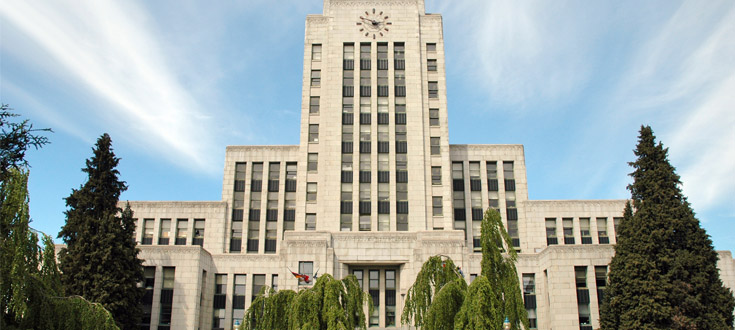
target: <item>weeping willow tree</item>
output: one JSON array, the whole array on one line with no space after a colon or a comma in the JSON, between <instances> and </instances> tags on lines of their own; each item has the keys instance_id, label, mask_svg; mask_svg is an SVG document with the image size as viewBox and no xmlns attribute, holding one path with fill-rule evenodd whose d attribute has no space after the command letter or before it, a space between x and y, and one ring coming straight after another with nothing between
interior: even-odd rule
<instances>
[{"instance_id":1,"label":"weeping willow tree","mask_svg":"<svg viewBox=\"0 0 735 330\"><path fill-rule=\"evenodd\" d=\"M520 284L515 265L517 258L517 253L512 247L512 241L504 227L499 213L491 208L486 211L481 224L481 245L482 249L481 276L487 279L490 289L490 296L479 297L484 300L491 300L497 304L492 312L486 307L488 313L482 314L491 317L492 324L501 330L505 317L509 318L511 330L520 330L522 325L527 329L529 324L520 288ZM476 302L474 306L467 306L467 309L477 308ZM461 315L470 316L469 312ZM481 293L488 291L477 291Z\"/></svg>"},{"instance_id":2,"label":"weeping willow tree","mask_svg":"<svg viewBox=\"0 0 735 330\"><path fill-rule=\"evenodd\" d=\"M28 173L15 169L10 169L0 185L0 276L0 329L118 329L110 313L100 305L92 303L79 296L68 297L64 296L59 270L56 262L55 247L50 236L42 235L43 249L39 245L39 234L29 226L30 221L28 204L29 200L27 187Z\"/></svg>"},{"instance_id":3,"label":"weeping willow tree","mask_svg":"<svg viewBox=\"0 0 735 330\"><path fill-rule=\"evenodd\" d=\"M488 209L481 223L482 272L468 288L462 276L451 259L434 256L424 263L414 283L408 291L401 320L403 324L409 324L426 329L502 329L507 316L512 330L520 330L523 325L526 329L529 325L520 289L520 284L515 266L517 254L512 248L512 242L504 227L499 213L493 209Z\"/></svg>"},{"instance_id":4,"label":"weeping willow tree","mask_svg":"<svg viewBox=\"0 0 735 330\"><path fill-rule=\"evenodd\" d=\"M366 330L366 317L364 311L366 304L371 314L373 309L372 301L367 293L362 291L356 278L352 274L341 280L334 279L331 275L326 274L319 277L313 287L295 292L291 290L283 290L276 292L269 288L264 288L245 313L245 320L240 329L244 330L277 329L305 330L318 329L333 330L361 328Z\"/></svg>"},{"instance_id":5,"label":"weeping willow tree","mask_svg":"<svg viewBox=\"0 0 735 330\"><path fill-rule=\"evenodd\" d=\"M418 327L423 326L434 297L438 294L443 287L449 283L460 279L464 282L463 278L460 274L457 267L451 259L437 255L431 257L423 264L421 269L418 274L414 283L407 292L401 319L402 324L412 324ZM466 289L466 282L464 286Z\"/></svg>"}]
</instances>

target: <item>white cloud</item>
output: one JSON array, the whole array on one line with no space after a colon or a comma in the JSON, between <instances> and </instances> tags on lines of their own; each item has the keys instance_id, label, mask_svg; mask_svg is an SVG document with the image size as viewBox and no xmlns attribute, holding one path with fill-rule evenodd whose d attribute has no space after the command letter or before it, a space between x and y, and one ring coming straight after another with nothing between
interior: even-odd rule
<instances>
[{"instance_id":1,"label":"white cloud","mask_svg":"<svg viewBox=\"0 0 735 330\"><path fill-rule=\"evenodd\" d=\"M601 32L600 20L605 20L604 9L590 3L548 2L497 0L484 2L452 2L441 8L448 20L463 21L461 31L451 36L453 42L463 49L456 53L463 58L456 63L465 63L461 70L466 75L478 86L489 91L492 102L512 106L514 112L547 104L551 102L561 102L578 94L589 80L594 69L591 55L596 45L596 40Z\"/></svg>"},{"instance_id":2,"label":"white cloud","mask_svg":"<svg viewBox=\"0 0 735 330\"><path fill-rule=\"evenodd\" d=\"M129 134L141 147L193 170L203 170L210 173L218 170L211 156L215 146L214 138L211 134L212 120L202 111L201 107L180 82L169 64L159 41L149 29L151 18L140 8L129 2L101 1L66 2L62 1L31 2L21 1L3 1L0 5L0 17L26 35L48 53L61 67L52 73L58 76L73 74L78 81L103 99L109 107L89 115L105 122L99 126L133 130L134 134ZM186 162L176 161L186 158Z\"/></svg>"},{"instance_id":3,"label":"white cloud","mask_svg":"<svg viewBox=\"0 0 735 330\"><path fill-rule=\"evenodd\" d=\"M638 49L621 81L612 107L622 110L620 120L636 121L651 124L658 137L670 150L670 158L682 177L684 192L697 210L705 211L724 206L732 210L732 197L735 192L735 116L735 63L731 62L735 50L735 7L731 1L715 2L687 1L682 4L660 28L657 34Z\"/></svg>"}]
</instances>

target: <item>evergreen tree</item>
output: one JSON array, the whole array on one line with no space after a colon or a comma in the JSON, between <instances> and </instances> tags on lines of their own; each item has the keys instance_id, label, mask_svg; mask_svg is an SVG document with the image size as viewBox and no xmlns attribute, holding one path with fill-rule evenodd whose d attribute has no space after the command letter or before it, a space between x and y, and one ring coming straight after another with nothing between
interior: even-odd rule
<instances>
[{"instance_id":1,"label":"evergreen tree","mask_svg":"<svg viewBox=\"0 0 735 330\"><path fill-rule=\"evenodd\" d=\"M134 222L129 205L123 211L117 205L121 193L127 189L126 183L118 179L119 172L116 168L119 162L112 149L110 136L104 133L98 140L93 151L94 155L86 161L86 168L81 170L89 175L87 182L78 189L73 189L71 195L66 198L67 211L65 212L67 220L58 236L68 245L60 251L60 264L62 272L62 281L67 293L81 296L91 301L100 303L111 312L118 325L123 329L135 329L141 315L140 300L144 292L137 284L143 280L143 269L134 240Z\"/></svg>"},{"instance_id":2,"label":"evergreen tree","mask_svg":"<svg viewBox=\"0 0 735 330\"><path fill-rule=\"evenodd\" d=\"M650 127L644 125L641 129L635 155L639 158L630 164L633 168L633 183L628 186L633 204L627 203L618 231L618 241L615 248L616 253L610 264L609 280L601 313L601 327L607 329L732 329L735 300L731 291L722 285L717 267L717 255L707 234L701 226L680 187L681 181L667 157L668 149L657 143Z\"/></svg>"}]
</instances>

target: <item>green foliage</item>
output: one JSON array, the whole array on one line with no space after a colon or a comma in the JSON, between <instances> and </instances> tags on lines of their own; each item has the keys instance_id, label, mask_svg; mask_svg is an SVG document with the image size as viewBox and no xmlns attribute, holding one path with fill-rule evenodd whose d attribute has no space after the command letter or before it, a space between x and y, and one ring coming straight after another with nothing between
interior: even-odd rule
<instances>
[{"instance_id":1,"label":"green foliage","mask_svg":"<svg viewBox=\"0 0 735 330\"><path fill-rule=\"evenodd\" d=\"M633 168L633 183L628 186L633 204L627 203L618 231L618 241L615 248L616 253L611 262L605 300L601 309L601 328L606 329L634 328L639 329L732 329L735 301L730 290L724 287L719 277L717 266L717 256L708 235L701 227L680 187L681 181L674 168L668 161L667 150L661 143L657 143L650 127L641 127L638 144L634 152L638 159L630 164Z\"/></svg>"},{"instance_id":2,"label":"green foliage","mask_svg":"<svg viewBox=\"0 0 735 330\"><path fill-rule=\"evenodd\" d=\"M496 324L502 324L506 317L510 320L511 329L519 330L523 324L525 328L529 327L526 311L520 289L520 284L515 266L517 259L517 253L512 247L512 241L504 227L499 213L495 209L489 208L485 213L481 226L481 244L482 250L481 273L488 281L492 288L496 288L493 292L495 296L494 300L500 302L501 317L495 319ZM503 251L507 251L504 256Z\"/></svg>"},{"instance_id":3,"label":"green foliage","mask_svg":"<svg viewBox=\"0 0 735 330\"><path fill-rule=\"evenodd\" d=\"M43 249L38 248L38 234L29 227L28 193L27 188L28 173L10 169L0 187L0 201L3 206L0 210L0 271L1 305L0 329L118 329L108 311L98 304L92 304L79 297L63 297L59 271L56 265L55 248L51 237L43 235Z\"/></svg>"},{"instance_id":4,"label":"green foliage","mask_svg":"<svg viewBox=\"0 0 735 330\"><path fill-rule=\"evenodd\" d=\"M49 142L48 138L43 136L35 135L34 132L51 132L51 129L34 129L32 124L28 120L24 120L19 123L8 121L11 118L20 116L12 112L14 110L5 103L0 106L0 182L4 182L10 169L14 169L18 170L28 167L28 163L25 159L25 153L29 147L34 147L36 150Z\"/></svg>"},{"instance_id":5,"label":"green foliage","mask_svg":"<svg viewBox=\"0 0 735 330\"><path fill-rule=\"evenodd\" d=\"M68 245L60 251L60 265L62 272L62 282L67 293L81 296L91 301L98 302L111 312L119 326L124 329L136 329L141 312L140 307L140 300L144 292L137 284L143 280L142 260L138 258L139 250L135 247L134 236L135 226L132 212L128 205L123 211L117 205L121 193L127 189L125 182L118 179L119 173L116 167L120 161L113 153L110 136L105 134L99 138L93 151L93 157L86 161L86 166L83 170L88 176L87 182L78 189L73 189L71 195L66 198L67 212L67 220L58 236Z\"/></svg>"},{"instance_id":6,"label":"green foliage","mask_svg":"<svg viewBox=\"0 0 735 330\"><path fill-rule=\"evenodd\" d=\"M454 329L455 316L463 304L467 289L467 285L464 279L460 277L455 279L443 286L439 290L436 294L428 310L425 315L424 324L421 329L432 330L447 330Z\"/></svg>"},{"instance_id":7,"label":"green foliage","mask_svg":"<svg viewBox=\"0 0 735 330\"><path fill-rule=\"evenodd\" d=\"M516 269L517 253L511 247L513 242L504 227L499 213L493 209L488 209L481 223L482 273L475 281L479 281L468 289L466 283L451 259L433 256L424 263L414 283L407 293L401 320L403 324L411 324L418 327L422 326L427 329L501 329L505 318L509 318L511 329L520 330L522 325L527 329L529 325ZM444 289L451 282L451 287Z\"/></svg>"},{"instance_id":8,"label":"green foliage","mask_svg":"<svg viewBox=\"0 0 735 330\"><path fill-rule=\"evenodd\" d=\"M264 288L246 312L241 330L271 329L281 329L304 330L319 329L332 330L366 328L366 317L363 309L367 305L371 313L373 309L371 297L360 289L357 279L352 274L341 280L336 280L329 273L319 277L313 287L301 290L297 293L290 290L284 290L276 292L269 288Z\"/></svg>"},{"instance_id":9,"label":"green foliage","mask_svg":"<svg viewBox=\"0 0 735 330\"><path fill-rule=\"evenodd\" d=\"M424 325L424 321L435 294L446 284L458 279L462 278L457 270L457 267L452 260L448 258L444 259L440 256L432 256L423 264L413 284L409 289L406 295L401 321L404 324L412 324L418 327Z\"/></svg>"},{"instance_id":10,"label":"green foliage","mask_svg":"<svg viewBox=\"0 0 735 330\"><path fill-rule=\"evenodd\" d=\"M487 330L501 330L504 319L501 307L502 302L498 300L493 288L488 280L485 276L479 275L470 285L466 296L461 308L457 314L454 324L454 329Z\"/></svg>"}]
</instances>

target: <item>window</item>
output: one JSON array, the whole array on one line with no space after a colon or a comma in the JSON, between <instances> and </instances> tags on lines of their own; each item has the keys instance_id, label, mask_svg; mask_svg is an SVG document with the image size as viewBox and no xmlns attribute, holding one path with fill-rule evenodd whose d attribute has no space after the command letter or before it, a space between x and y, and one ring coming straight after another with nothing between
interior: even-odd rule
<instances>
[{"instance_id":1,"label":"window","mask_svg":"<svg viewBox=\"0 0 735 330\"><path fill-rule=\"evenodd\" d=\"M343 47L343 58L346 60L353 60L354 58L354 44L349 43L345 43Z\"/></svg>"},{"instance_id":2,"label":"window","mask_svg":"<svg viewBox=\"0 0 735 330\"><path fill-rule=\"evenodd\" d=\"M370 231L371 229L371 219L370 215L360 215L359 218L359 230L362 231Z\"/></svg>"},{"instance_id":3,"label":"window","mask_svg":"<svg viewBox=\"0 0 735 330\"><path fill-rule=\"evenodd\" d=\"M514 179L514 165L513 161L504 161L503 163L504 179L507 180Z\"/></svg>"},{"instance_id":4,"label":"window","mask_svg":"<svg viewBox=\"0 0 735 330\"><path fill-rule=\"evenodd\" d=\"M247 276L244 274L234 274L233 297L233 311L232 309L233 324L241 324L244 317L245 308L246 288L246 282ZM253 294L253 299L255 296Z\"/></svg>"},{"instance_id":5,"label":"window","mask_svg":"<svg viewBox=\"0 0 735 330\"><path fill-rule=\"evenodd\" d=\"M614 229L616 240L616 242L619 235L619 234L617 230L618 227L619 229L619 225L623 218L618 217L614 217L613 220Z\"/></svg>"},{"instance_id":6,"label":"window","mask_svg":"<svg viewBox=\"0 0 735 330\"><path fill-rule=\"evenodd\" d=\"M562 219L564 238L564 243L567 244L573 244L575 243L573 231L573 219L571 218L564 218Z\"/></svg>"},{"instance_id":7,"label":"window","mask_svg":"<svg viewBox=\"0 0 735 330\"><path fill-rule=\"evenodd\" d=\"M310 98L310 113L313 114L317 114L319 113L320 103L320 97L318 96L313 96L311 97Z\"/></svg>"},{"instance_id":8,"label":"window","mask_svg":"<svg viewBox=\"0 0 735 330\"><path fill-rule=\"evenodd\" d=\"M272 274L271 279L272 277L271 283L271 287L274 291L278 291L278 274Z\"/></svg>"},{"instance_id":9,"label":"window","mask_svg":"<svg viewBox=\"0 0 735 330\"><path fill-rule=\"evenodd\" d=\"M600 217L596 218L599 244L607 244L609 243L609 239L607 231L607 218L601 217L603 218Z\"/></svg>"},{"instance_id":10,"label":"window","mask_svg":"<svg viewBox=\"0 0 735 330\"><path fill-rule=\"evenodd\" d=\"M431 155L439 155L440 153L440 138L438 137L431 137L430 140L430 149Z\"/></svg>"},{"instance_id":11,"label":"window","mask_svg":"<svg viewBox=\"0 0 735 330\"><path fill-rule=\"evenodd\" d=\"M310 183L307 183L307 190L306 201L309 202L315 202L317 198L317 183L312 182L308 182Z\"/></svg>"},{"instance_id":12,"label":"window","mask_svg":"<svg viewBox=\"0 0 735 330\"><path fill-rule=\"evenodd\" d=\"M322 48L321 44L313 44L312 47L312 61L320 61L322 56Z\"/></svg>"},{"instance_id":13,"label":"window","mask_svg":"<svg viewBox=\"0 0 735 330\"><path fill-rule=\"evenodd\" d=\"M213 303L213 323L212 325L213 329L224 329L225 315L225 310L227 290L227 274L215 274L215 289Z\"/></svg>"},{"instance_id":14,"label":"window","mask_svg":"<svg viewBox=\"0 0 735 330\"><path fill-rule=\"evenodd\" d=\"M309 132L308 141L311 143L317 143L319 140L319 125L317 124L310 124L309 127Z\"/></svg>"},{"instance_id":15,"label":"window","mask_svg":"<svg viewBox=\"0 0 735 330\"><path fill-rule=\"evenodd\" d=\"M321 74L320 70L312 70L311 73L311 86L314 87L319 87L320 85L321 78Z\"/></svg>"},{"instance_id":16,"label":"window","mask_svg":"<svg viewBox=\"0 0 735 330\"><path fill-rule=\"evenodd\" d=\"M432 215L435 216L440 216L443 214L442 205L442 197L440 196L433 196L432 199L432 206L433 210Z\"/></svg>"},{"instance_id":17,"label":"window","mask_svg":"<svg viewBox=\"0 0 735 330\"><path fill-rule=\"evenodd\" d=\"M374 309L373 314L369 316L369 326L379 326L380 297L380 287L379 280L380 270L369 270L369 284L368 291L373 301Z\"/></svg>"},{"instance_id":18,"label":"window","mask_svg":"<svg viewBox=\"0 0 735 330\"><path fill-rule=\"evenodd\" d=\"M431 169L432 181L432 185L440 185L442 184L441 180L442 182L441 166L432 166Z\"/></svg>"},{"instance_id":19,"label":"window","mask_svg":"<svg viewBox=\"0 0 735 330\"><path fill-rule=\"evenodd\" d=\"M144 229L142 243L144 245L151 245L153 240L154 226L154 219L143 219L144 225Z\"/></svg>"},{"instance_id":20,"label":"window","mask_svg":"<svg viewBox=\"0 0 735 330\"><path fill-rule=\"evenodd\" d=\"M258 295L259 295L263 287L265 287L265 275L263 274L256 274L258 275L253 275L253 285L251 295L251 302L256 299Z\"/></svg>"},{"instance_id":21,"label":"window","mask_svg":"<svg viewBox=\"0 0 735 330\"><path fill-rule=\"evenodd\" d=\"M428 81L428 92L429 98L438 98L438 82L434 81L430 81L429 83Z\"/></svg>"},{"instance_id":22,"label":"window","mask_svg":"<svg viewBox=\"0 0 735 330\"><path fill-rule=\"evenodd\" d=\"M437 60L435 59L428 59L427 62L427 70L430 71L437 71Z\"/></svg>"},{"instance_id":23,"label":"window","mask_svg":"<svg viewBox=\"0 0 735 330\"><path fill-rule=\"evenodd\" d=\"M195 219L194 222L194 233L193 240L192 244L195 245L203 246L204 237L205 229L205 219Z\"/></svg>"},{"instance_id":24,"label":"window","mask_svg":"<svg viewBox=\"0 0 735 330\"><path fill-rule=\"evenodd\" d=\"M547 245L553 245L558 244L556 230L556 219L554 218L546 218L545 220L546 232L547 241Z\"/></svg>"},{"instance_id":25,"label":"window","mask_svg":"<svg viewBox=\"0 0 735 330\"><path fill-rule=\"evenodd\" d=\"M158 245L168 245L169 243L170 234L171 228L171 219L161 219L160 224L160 229Z\"/></svg>"},{"instance_id":26,"label":"window","mask_svg":"<svg viewBox=\"0 0 735 330\"><path fill-rule=\"evenodd\" d=\"M592 244L592 240L590 232L590 218L581 218L579 219L580 225L580 235L582 242L582 244Z\"/></svg>"},{"instance_id":27,"label":"window","mask_svg":"<svg viewBox=\"0 0 735 330\"><path fill-rule=\"evenodd\" d=\"M396 297L396 270L385 270L385 300L386 304L385 311L385 325L389 327L397 325L395 321Z\"/></svg>"},{"instance_id":28,"label":"window","mask_svg":"<svg viewBox=\"0 0 735 330\"><path fill-rule=\"evenodd\" d=\"M300 261L299 264L299 268L298 273L300 274L307 275L309 276L309 280L313 283L312 279L313 273L313 262L311 261ZM299 279L299 285L303 285L308 283L304 282L300 277Z\"/></svg>"},{"instance_id":29,"label":"window","mask_svg":"<svg viewBox=\"0 0 735 330\"><path fill-rule=\"evenodd\" d=\"M436 44L434 43L428 43L426 44L427 52L431 53L436 52Z\"/></svg>"},{"instance_id":30,"label":"window","mask_svg":"<svg viewBox=\"0 0 735 330\"><path fill-rule=\"evenodd\" d=\"M175 244L178 245L186 245L186 243L188 235L188 219L177 219L177 224L176 239Z\"/></svg>"},{"instance_id":31,"label":"window","mask_svg":"<svg viewBox=\"0 0 735 330\"><path fill-rule=\"evenodd\" d=\"M589 298L589 291L586 282L587 270L587 266L575 266L575 279L577 291L577 297L579 316L579 322L580 326L587 326L591 325L590 317Z\"/></svg>"},{"instance_id":32,"label":"window","mask_svg":"<svg viewBox=\"0 0 735 330\"><path fill-rule=\"evenodd\" d=\"M306 214L305 225L305 230L309 231L313 231L316 230L316 214L310 213L311 214Z\"/></svg>"},{"instance_id":33,"label":"window","mask_svg":"<svg viewBox=\"0 0 735 330\"><path fill-rule=\"evenodd\" d=\"M379 214L378 217L378 230L381 231L388 231L390 226L390 218L389 214Z\"/></svg>"},{"instance_id":34,"label":"window","mask_svg":"<svg viewBox=\"0 0 735 330\"><path fill-rule=\"evenodd\" d=\"M308 153L308 157L307 168L308 171L313 172L317 171L318 167L318 154L316 153Z\"/></svg>"},{"instance_id":35,"label":"window","mask_svg":"<svg viewBox=\"0 0 735 330\"><path fill-rule=\"evenodd\" d=\"M430 121L430 125L433 126L439 126L439 109L429 109Z\"/></svg>"},{"instance_id":36,"label":"window","mask_svg":"<svg viewBox=\"0 0 735 330\"><path fill-rule=\"evenodd\" d=\"M143 312L142 318L140 324L141 328L150 328L150 324L152 311L152 301L154 289L156 266L148 266L144 268L144 277L143 288L145 289L145 293L142 299L141 304L141 308Z\"/></svg>"},{"instance_id":37,"label":"window","mask_svg":"<svg viewBox=\"0 0 735 330\"><path fill-rule=\"evenodd\" d=\"M241 251L242 232L243 228L243 221L232 221L231 234L230 248L230 252L237 252Z\"/></svg>"},{"instance_id":38,"label":"window","mask_svg":"<svg viewBox=\"0 0 735 330\"><path fill-rule=\"evenodd\" d=\"M168 328L170 325L172 318L172 306L174 285L175 269L174 267L163 267L163 284L161 292L160 311L159 324L159 328L162 326Z\"/></svg>"}]
</instances>

